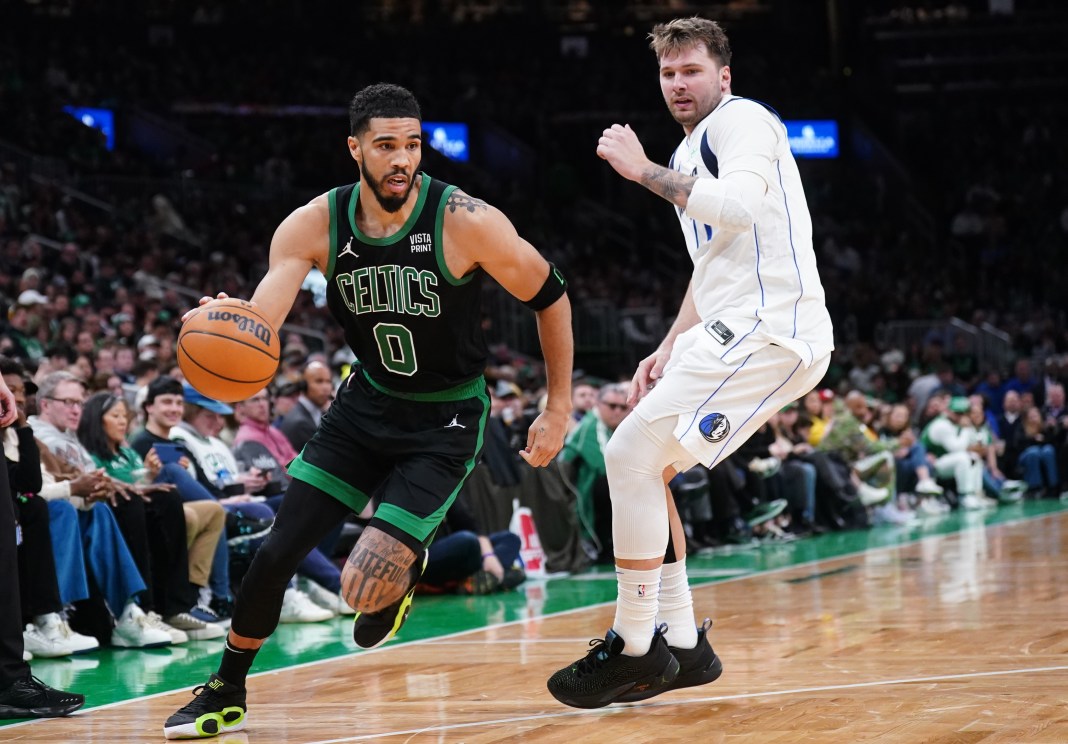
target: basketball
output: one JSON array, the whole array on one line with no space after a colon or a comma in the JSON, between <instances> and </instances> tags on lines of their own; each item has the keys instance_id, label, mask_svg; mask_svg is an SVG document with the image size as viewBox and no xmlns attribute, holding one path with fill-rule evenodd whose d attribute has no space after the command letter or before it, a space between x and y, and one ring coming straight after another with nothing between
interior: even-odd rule
<instances>
[{"instance_id":1,"label":"basketball","mask_svg":"<svg viewBox=\"0 0 1068 744\"><path fill-rule=\"evenodd\" d=\"M183 325L178 337L177 350L178 363L187 381L198 391L209 398L228 403L245 400L264 388L274 377L279 363L280 345L277 332L251 302L233 298L214 301L193 311Z\"/></svg>"}]
</instances>

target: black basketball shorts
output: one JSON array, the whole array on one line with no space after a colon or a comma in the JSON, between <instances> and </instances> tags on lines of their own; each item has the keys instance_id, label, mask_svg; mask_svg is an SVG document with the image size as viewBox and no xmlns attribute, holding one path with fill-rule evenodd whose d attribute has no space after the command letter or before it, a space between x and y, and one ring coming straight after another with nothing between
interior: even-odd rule
<instances>
[{"instance_id":1,"label":"black basketball shorts","mask_svg":"<svg viewBox=\"0 0 1068 744\"><path fill-rule=\"evenodd\" d=\"M373 496L378 505L371 523L411 545L427 545L475 465L483 447L485 429L490 411L490 402L484 378L438 393L407 394L388 390L370 379L360 366L356 368L341 388L313 437L290 465L288 474L328 493L359 514Z\"/></svg>"}]
</instances>

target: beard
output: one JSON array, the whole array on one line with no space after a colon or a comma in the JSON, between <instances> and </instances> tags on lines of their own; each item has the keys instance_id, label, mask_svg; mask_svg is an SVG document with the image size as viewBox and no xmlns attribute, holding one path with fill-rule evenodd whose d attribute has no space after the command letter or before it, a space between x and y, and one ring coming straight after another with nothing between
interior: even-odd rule
<instances>
[{"instance_id":1,"label":"beard","mask_svg":"<svg viewBox=\"0 0 1068 744\"><path fill-rule=\"evenodd\" d=\"M394 213L400 210L407 201L414 184L414 178L410 177L407 188L402 195L395 195L384 191L384 182L394 175L408 175L399 170L386 174L381 180L376 181L367 169L364 163L360 163L360 168L362 179L368 186L381 207L388 213Z\"/></svg>"}]
</instances>

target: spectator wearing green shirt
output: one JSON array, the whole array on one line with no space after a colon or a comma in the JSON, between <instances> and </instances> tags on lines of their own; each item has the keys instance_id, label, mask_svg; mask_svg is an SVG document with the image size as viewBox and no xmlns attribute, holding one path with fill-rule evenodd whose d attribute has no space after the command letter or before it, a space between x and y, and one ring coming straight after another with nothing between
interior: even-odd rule
<instances>
[{"instance_id":1,"label":"spectator wearing green shirt","mask_svg":"<svg viewBox=\"0 0 1068 744\"><path fill-rule=\"evenodd\" d=\"M627 402L627 387L619 383L612 383L601 387L598 391L596 404L581 420L577 426L568 436L560 456L560 461L577 492L577 511L585 537L597 548L597 562L613 562L611 508L604 454L604 450L614 431L632 409Z\"/></svg>"}]
</instances>

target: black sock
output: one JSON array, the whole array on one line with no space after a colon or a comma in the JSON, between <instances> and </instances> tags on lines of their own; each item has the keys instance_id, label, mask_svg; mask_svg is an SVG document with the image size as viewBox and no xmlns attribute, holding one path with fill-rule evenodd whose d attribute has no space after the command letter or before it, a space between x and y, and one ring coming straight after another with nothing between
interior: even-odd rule
<instances>
[{"instance_id":1,"label":"black sock","mask_svg":"<svg viewBox=\"0 0 1068 744\"><path fill-rule=\"evenodd\" d=\"M227 638L223 655L217 675L228 683L244 689L246 683L246 679L257 653L259 649L241 649L234 647Z\"/></svg>"}]
</instances>

